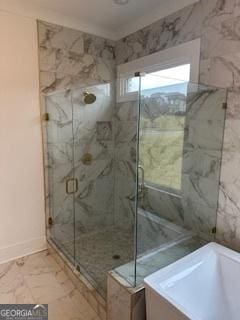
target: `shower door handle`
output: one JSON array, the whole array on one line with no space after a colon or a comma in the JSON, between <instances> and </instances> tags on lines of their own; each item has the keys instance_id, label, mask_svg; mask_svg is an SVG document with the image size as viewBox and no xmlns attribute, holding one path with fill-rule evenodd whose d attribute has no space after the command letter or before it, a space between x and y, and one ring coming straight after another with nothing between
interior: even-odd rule
<instances>
[{"instance_id":1,"label":"shower door handle","mask_svg":"<svg viewBox=\"0 0 240 320\"><path fill-rule=\"evenodd\" d=\"M79 187L78 179L76 177L75 179L75 193L78 191Z\"/></svg>"},{"instance_id":2,"label":"shower door handle","mask_svg":"<svg viewBox=\"0 0 240 320\"><path fill-rule=\"evenodd\" d=\"M78 179L74 178L70 178L66 180L66 193L69 194L73 194L77 192L78 190ZM70 183L73 186L71 191Z\"/></svg>"},{"instance_id":3,"label":"shower door handle","mask_svg":"<svg viewBox=\"0 0 240 320\"><path fill-rule=\"evenodd\" d=\"M141 180L139 184L141 190L143 190L143 189L145 185L145 175L144 168L140 165L138 165L138 169L141 173Z\"/></svg>"}]
</instances>

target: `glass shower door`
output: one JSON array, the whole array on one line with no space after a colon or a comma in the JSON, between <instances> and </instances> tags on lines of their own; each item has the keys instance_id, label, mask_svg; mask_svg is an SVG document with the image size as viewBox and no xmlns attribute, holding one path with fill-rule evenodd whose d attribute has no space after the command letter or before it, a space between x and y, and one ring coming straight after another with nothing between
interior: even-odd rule
<instances>
[{"instance_id":1,"label":"glass shower door","mask_svg":"<svg viewBox=\"0 0 240 320\"><path fill-rule=\"evenodd\" d=\"M112 123L115 83L101 84L72 90L73 117L74 139L74 175L78 181L79 187L78 191L74 194L75 210L75 240L76 264L80 266L81 273L85 275L101 294L105 296L107 271L113 268L112 262L116 261L111 257L114 255L113 244L113 239L117 236L113 224L114 220L113 209L113 195L114 179L113 156L113 132Z\"/></svg>"},{"instance_id":2,"label":"glass shower door","mask_svg":"<svg viewBox=\"0 0 240 320\"><path fill-rule=\"evenodd\" d=\"M71 91L64 91L59 93L55 93L51 95L47 95L45 99L46 115L45 130L46 128L46 142L45 149L47 153L47 162L48 169L47 171L48 177L45 177L48 179L49 215L50 220L48 221L50 233L50 237L54 242L69 259L74 263L74 192L76 191L77 185L74 178L73 161L73 121L72 114Z\"/></svg>"},{"instance_id":3,"label":"glass shower door","mask_svg":"<svg viewBox=\"0 0 240 320\"><path fill-rule=\"evenodd\" d=\"M139 146L138 155L139 159L138 182L137 230L136 257L136 284L141 283L146 276L190 253L215 238L220 174L227 94L227 90L167 78L163 79L152 75L147 75L141 80L140 97L139 136ZM149 84L148 88L143 86Z\"/></svg>"},{"instance_id":4,"label":"glass shower door","mask_svg":"<svg viewBox=\"0 0 240 320\"><path fill-rule=\"evenodd\" d=\"M50 237L61 250L101 294L106 298L107 272L122 265L134 260L134 219L136 195L135 189L136 169L136 159L135 155L136 145L136 119L135 115L130 121L124 111L129 105L116 104L116 93L115 81L111 83L104 83L57 93L46 96L46 111L48 116L45 123L46 131L45 149L47 154L48 193L50 210ZM126 268L131 271L131 277L133 277L134 265ZM133 102L134 109L137 102Z\"/></svg>"}]
</instances>

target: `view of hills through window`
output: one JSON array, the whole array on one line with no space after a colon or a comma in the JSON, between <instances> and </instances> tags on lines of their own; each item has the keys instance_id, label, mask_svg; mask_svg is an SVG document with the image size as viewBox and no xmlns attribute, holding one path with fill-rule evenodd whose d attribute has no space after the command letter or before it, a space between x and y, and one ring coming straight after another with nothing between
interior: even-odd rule
<instances>
[{"instance_id":1,"label":"view of hills through window","mask_svg":"<svg viewBox=\"0 0 240 320\"><path fill-rule=\"evenodd\" d=\"M143 166L145 175L145 183L156 187L171 191L181 191L182 161L184 137L184 132L186 105L186 98L188 83L190 75L190 65L181 66L149 74L142 78L141 103L140 130L140 139L139 152L140 164ZM171 78L174 74L175 79Z\"/></svg>"}]
</instances>

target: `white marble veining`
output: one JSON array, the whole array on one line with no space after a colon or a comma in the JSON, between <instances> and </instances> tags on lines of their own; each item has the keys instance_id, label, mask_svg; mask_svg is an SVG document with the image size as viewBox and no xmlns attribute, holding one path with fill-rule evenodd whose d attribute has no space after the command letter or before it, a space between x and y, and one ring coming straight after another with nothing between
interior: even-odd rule
<instances>
[{"instance_id":1,"label":"white marble veining","mask_svg":"<svg viewBox=\"0 0 240 320\"><path fill-rule=\"evenodd\" d=\"M108 295L107 318L109 320L146 320L145 303L145 296L143 287L137 288L133 288L120 276L115 272L108 272Z\"/></svg>"},{"instance_id":2,"label":"white marble veining","mask_svg":"<svg viewBox=\"0 0 240 320\"><path fill-rule=\"evenodd\" d=\"M76 223L81 230L89 230L102 221L108 225L113 219L110 214L113 200L113 170L111 169L113 165L112 120L115 92L115 84L103 84L115 79L115 46L114 42L82 32L40 21L38 22L39 40L40 72L40 83L42 92L48 94L42 106L42 112L49 112L50 121L44 124L45 150L47 157L45 161L45 173L48 181L46 189L51 214L57 227L52 229L53 236L62 243L74 239L69 234L69 230L72 230L74 216L73 211L73 196L66 194L66 185L67 179L73 177L73 171L78 178L80 187L76 199ZM98 96L96 102L90 106L83 104L83 94L86 90ZM93 155L93 163L90 167L83 164L82 158L87 152ZM106 196L104 201L100 201L102 196ZM61 235L59 229L65 230ZM76 90L66 90L76 88Z\"/></svg>"},{"instance_id":3,"label":"white marble veining","mask_svg":"<svg viewBox=\"0 0 240 320\"><path fill-rule=\"evenodd\" d=\"M49 308L49 319L54 320L69 320L73 319L84 320L100 320L100 318L97 314L91 307L83 295L84 285L81 290L77 287L54 259L47 251L43 251L43 252L32 255L4 264L0 265L0 297L1 303L12 304L18 303L19 304L48 304Z\"/></svg>"},{"instance_id":4,"label":"white marble veining","mask_svg":"<svg viewBox=\"0 0 240 320\"><path fill-rule=\"evenodd\" d=\"M183 9L117 42L116 53L114 42L62 27L39 22L40 78L42 92L48 93L64 89L64 92L49 97L49 108L53 110L52 124L48 129L49 142L47 148L49 159L46 163L49 178L53 183L49 190L50 206L54 207L55 221L62 228L55 228L55 236L61 238L64 243L72 240L69 231L73 226L72 198L65 198L65 179L73 174L71 163L73 159L71 151L74 143L75 149L75 172L80 182L76 200L76 223L78 232L94 232L96 227L107 228L113 224L134 223L136 168L136 143L137 101L115 104L114 84L107 91L105 82L115 79L115 63L122 63L201 37L200 83L230 88L228 95L228 107L225 128L219 201L218 192L224 120L224 111L222 105L226 97L226 91L199 87L186 98L186 118L183 149L182 186L183 194L179 197L166 193L160 193L150 189L141 194L141 205L147 210L157 213L175 223L193 231L206 240L212 237L212 230L216 224L216 212L218 207L217 237L219 241L238 249L240 244L239 194L240 190L236 172L238 168L240 156L240 135L239 76L240 65L239 50L239 26L240 5L239 0L200 0L199 2ZM97 102L89 107L82 104L82 93L87 90L93 91L97 96ZM90 167L82 164L82 156L89 151L93 156L93 163ZM156 112L151 113L143 115L150 118L154 122L158 116ZM149 229L158 232L149 221ZM79 88L70 92L66 88ZM55 191L59 195L51 197ZM75 118L72 124L72 114Z\"/></svg>"},{"instance_id":5,"label":"white marble veining","mask_svg":"<svg viewBox=\"0 0 240 320\"><path fill-rule=\"evenodd\" d=\"M188 84L188 90L186 96L181 93L181 86L176 86L175 91L179 90L174 103L175 111L165 104L167 96L171 94L171 86L160 89L158 93L148 97L147 93L143 92L141 112L140 133L140 150L145 136L148 132L149 128L159 136L156 144L163 146L155 152L148 148L149 152L145 154L142 160L140 151L140 163L144 160L143 166L148 169L146 165L156 168L159 175L161 170L163 177L167 170L173 175L173 171L180 176L180 182L179 191L175 188L167 192L165 186L153 188L146 186L143 196L143 207L147 210L153 212L170 221L196 233L205 239L213 239L212 231L216 224L216 216L218 201L220 167L222 151L225 110L221 107L226 100L226 90ZM159 152L164 160L162 167L159 167ZM181 161L181 165L176 168L175 161ZM174 147L176 150L176 154L169 150ZM177 132L175 140L170 138ZM162 138L168 137L167 141ZM156 160L153 158L156 153ZM179 144L178 150L175 148Z\"/></svg>"},{"instance_id":6,"label":"white marble veining","mask_svg":"<svg viewBox=\"0 0 240 320\"><path fill-rule=\"evenodd\" d=\"M48 171L48 185L50 193L49 197L51 210L54 219L54 223L73 224L73 196L66 193L66 187L67 179L73 177L73 171L79 182L79 187L78 191L75 195L75 223L83 230L90 230L102 223L108 225L113 222L112 209L113 211L113 185L114 181L113 168L113 135L112 122L114 87L109 84L102 84L82 89L69 90L46 96L45 105L50 118L46 125L48 146L47 144L48 161L46 170ZM83 95L84 91L89 91L96 94L97 98L96 102L90 106L83 103ZM89 165L84 165L83 158L85 154L92 154L92 163ZM66 242L63 238L61 242Z\"/></svg>"},{"instance_id":7,"label":"white marble veining","mask_svg":"<svg viewBox=\"0 0 240 320\"><path fill-rule=\"evenodd\" d=\"M115 79L115 45L113 41L108 40L79 31L56 25L50 24L39 20L38 26L39 34L40 72L40 83L42 91L47 93L64 89L109 81Z\"/></svg>"},{"instance_id":8,"label":"white marble veining","mask_svg":"<svg viewBox=\"0 0 240 320\"><path fill-rule=\"evenodd\" d=\"M239 0L215 0L211 1L205 0L200 1L150 25L118 41L116 53L118 65L135 59L197 38L201 38L200 82L229 89L227 116L224 135L223 155L220 191L218 207L217 239L228 246L239 249L239 212L238 195L240 191L237 181L236 173L240 153L239 144L240 111L239 100L239 53L240 47L239 38L240 4ZM205 140L211 149L201 154L202 162L194 160L196 173L203 175L203 179L207 177L211 179L212 183L215 178L209 171L209 165L214 166L216 174L219 166L219 155L214 152L214 148L221 142L214 128L223 124L217 122L218 118L217 108L212 108L213 113L211 117L215 122L210 129L207 124L202 123L199 128L194 123L190 131L192 138L200 136L198 143L199 147L206 145ZM201 210L207 209L208 204L213 205L211 195L205 202L198 198L199 192L207 193L213 190L205 191L205 182L203 180L198 186L197 195L191 194L197 202L196 213L199 206L203 206ZM206 129L215 140L207 140L203 135ZM187 161L185 170L189 171L192 165ZM204 161L207 167L202 168ZM198 150L193 157L197 157ZM185 153L185 157L189 157L189 154ZM197 218L203 220L203 216ZM192 144L196 143L195 139Z\"/></svg>"},{"instance_id":9,"label":"white marble veining","mask_svg":"<svg viewBox=\"0 0 240 320\"><path fill-rule=\"evenodd\" d=\"M114 128L114 149L115 171L114 175L115 179L114 181L115 185L114 200L114 217L115 223L120 224L127 223L134 224L134 217L135 211L134 204L136 200L135 198L136 178L136 155L137 121L137 115L138 101L134 100L130 102L117 103L114 112L114 120L113 124Z\"/></svg>"}]
</instances>

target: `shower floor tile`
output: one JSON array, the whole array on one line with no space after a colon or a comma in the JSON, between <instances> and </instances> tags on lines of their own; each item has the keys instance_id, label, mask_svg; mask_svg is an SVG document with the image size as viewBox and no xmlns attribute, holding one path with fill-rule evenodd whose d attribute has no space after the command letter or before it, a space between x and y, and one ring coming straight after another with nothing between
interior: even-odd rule
<instances>
[{"instance_id":1,"label":"shower floor tile","mask_svg":"<svg viewBox=\"0 0 240 320\"><path fill-rule=\"evenodd\" d=\"M133 260L133 229L130 227L110 226L112 227L106 227L100 231L94 231L87 234L76 235L76 250L75 254L77 263L80 265L81 271L91 282L98 290L103 297L106 297L107 285L107 272L128 262ZM66 245L65 243L65 247L70 253L73 249L73 243Z\"/></svg>"},{"instance_id":2,"label":"shower floor tile","mask_svg":"<svg viewBox=\"0 0 240 320\"><path fill-rule=\"evenodd\" d=\"M134 259L134 228L126 223L126 225L114 225L86 233L79 230L75 232L76 240L74 249L74 241L63 242L63 240L71 237L66 237L62 238L62 235L71 234L72 226L66 225L55 225L55 235L59 235L59 238L55 240L68 257L73 261L75 249L75 261L80 267L80 271L105 299L106 298L107 288L107 271L114 270L132 285L135 285L134 270L135 272ZM144 233L139 232L139 245L138 249L142 254L137 261L136 274L137 272L136 285L141 284L146 276L172 263L202 246L206 243L194 236L184 229L177 226L173 227L167 220L161 219L161 223L155 224L154 232L149 231ZM158 236L158 246L154 248L153 244L156 244L157 234ZM172 233L167 232L169 228ZM147 221L148 225L152 220ZM183 238L179 238L180 234Z\"/></svg>"},{"instance_id":3,"label":"shower floor tile","mask_svg":"<svg viewBox=\"0 0 240 320\"><path fill-rule=\"evenodd\" d=\"M0 264L0 300L2 304L48 304L50 320L69 320L73 319L80 320L101 320L86 300L67 275L55 261L47 251L43 251L17 260L2 264Z\"/></svg>"}]
</instances>

